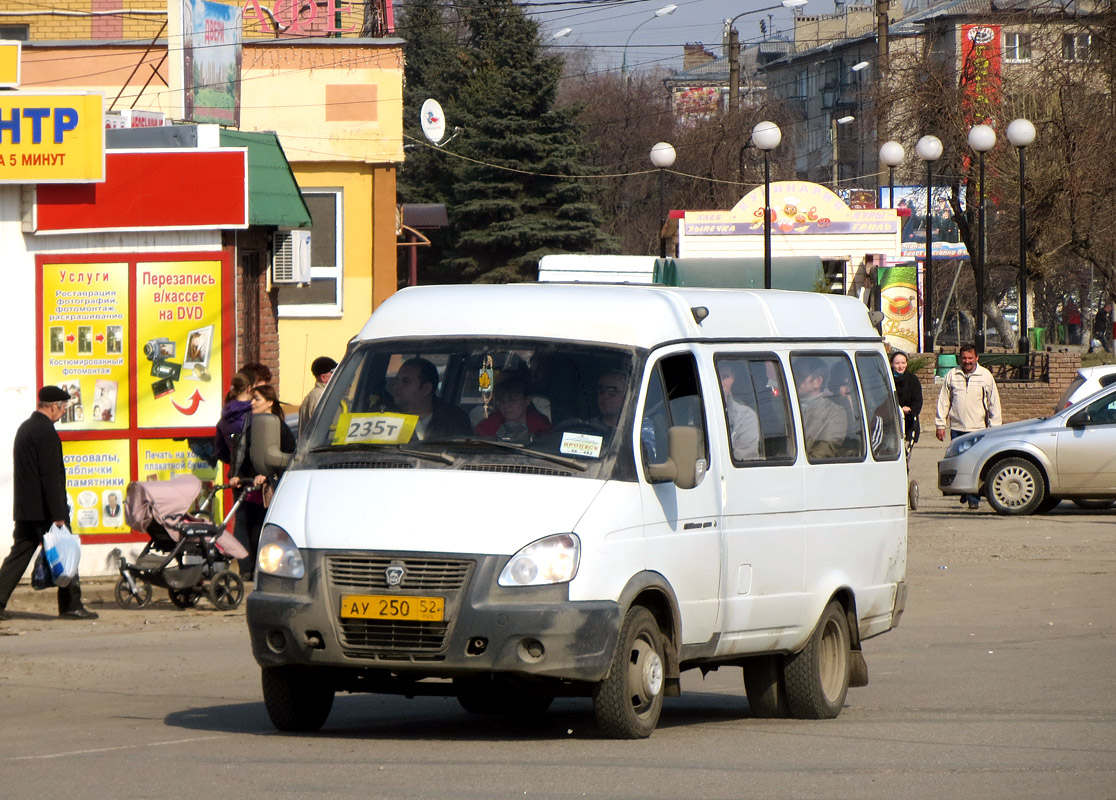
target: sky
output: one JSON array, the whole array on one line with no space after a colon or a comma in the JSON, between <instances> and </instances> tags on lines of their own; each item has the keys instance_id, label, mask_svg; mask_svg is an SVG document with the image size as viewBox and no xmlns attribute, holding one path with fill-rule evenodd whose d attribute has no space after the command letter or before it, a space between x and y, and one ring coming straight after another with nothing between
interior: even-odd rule
<instances>
[{"instance_id":1,"label":"sky","mask_svg":"<svg viewBox=\"0 0 1116 800\"><path fill-rule=\"evenodd\" d=\"M773 24L768 22L768 33L780 30L790 33L792 12L779 6L779 0L563 0L550 4L537 0L521 0L531 15L540 22L543 40L565 28L572 29L567 36L552 40L553 47L570 52L588 49L594 66L600 69L619 69L624 59L625 41L631 36L626 56L628 70L681 69L683 46L688 43L701 43L718 57L722 54L723 20L745 12L753 11L735 22L742 43L761 40L759 22L773 15ZM803 9L806 14L834 13L833 0L811 0ZM672 2L678 6L674 13L656 18L654 12Z\"/></svg>"}]
</instances>

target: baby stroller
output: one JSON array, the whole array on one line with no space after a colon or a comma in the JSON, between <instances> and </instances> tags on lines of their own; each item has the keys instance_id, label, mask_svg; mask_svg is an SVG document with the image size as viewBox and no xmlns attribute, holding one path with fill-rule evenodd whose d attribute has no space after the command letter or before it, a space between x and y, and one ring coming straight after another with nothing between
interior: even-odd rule
<instances>
[{"instance_id":1,"label":"baby stroller","mask_svg":"<svg viewBox=\"0 0 1116 800\"><path fill-rule=\"evenodd\" d=\"M124 508L125 521L135 530L145 531L151 540L132 563L121 557L119 564L120 578L115 587L115 599L121 608L142 608L151 601L153 585L167 589L172 603L182 609L194 607L204 593L219 610L232 610L239 606L244 596L244 583L240 576L229 568L233 559L248 557L248 551L225 529L240 503L239 497L220 524L213 524L207 512L215 493L231 487L217 484L193 516L186 513L200 493L201 481L194 475L180 475L165 481L135 481L128 486Z\"/></svg>"}]
</instances>

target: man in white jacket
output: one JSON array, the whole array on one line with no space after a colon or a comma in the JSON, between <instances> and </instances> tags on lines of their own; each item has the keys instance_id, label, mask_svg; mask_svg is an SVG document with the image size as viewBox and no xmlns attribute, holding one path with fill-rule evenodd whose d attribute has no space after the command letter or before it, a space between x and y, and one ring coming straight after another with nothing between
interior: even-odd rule
<instances>
[{"instance_id":1,"label":"man in white jacket","mask_svg":"<svg viewBox=\"0 0 1116 800\"><path fill-rule=\"evenodd\" d=\"M951 369L946 375L937 401L935 423L938 441L944 441L946 424L948 419L951 440L974 431L1002 424L1002 412L997 386L989 370L979 365L975 345L965 344L960 347L960 367ZM962 495L959 502L968 503L969 509L977 509L979 505L979 495Z\"/></svg>"}]
</instances>

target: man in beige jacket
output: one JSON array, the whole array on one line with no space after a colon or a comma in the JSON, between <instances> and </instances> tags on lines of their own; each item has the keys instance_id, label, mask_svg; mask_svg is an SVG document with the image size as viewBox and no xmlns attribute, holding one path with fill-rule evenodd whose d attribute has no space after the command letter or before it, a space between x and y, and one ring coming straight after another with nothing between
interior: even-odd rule
<instances>
[{"instance_id":1,"label":"man in beige jacket","mask_svg":"<svg viewBox=\"0 0 1116 800\"><path fill-rule=\"evenodd\" d=\"M1002 424L1002 412L997 386L989 370L979 365L975 345L965 344L960 347L960 367L951 369L946 375L937 401L935 423L938 441L944 441L946 424L948 419L951 440L974 431ZM968 503L969 509L977 509L979 505L979 495L962 495L959 502Z\"/></svg>"}]
</instances>

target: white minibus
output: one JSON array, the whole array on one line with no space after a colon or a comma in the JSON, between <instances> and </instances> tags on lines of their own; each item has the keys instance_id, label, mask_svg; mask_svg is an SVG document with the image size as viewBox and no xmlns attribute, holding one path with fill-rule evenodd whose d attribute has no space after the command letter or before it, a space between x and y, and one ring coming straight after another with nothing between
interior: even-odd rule
<instances>
[{"instance_id":1,"label":"white minibus","mask_svg":"<svg viewBox=\"0 0 1116 800\"><path fill-rule=\"evenodd\" d=\"M280 731L317 731L327 720L337 691L455 696L469 713L542 714L556 696L590 697L601 732L615 738L646 738L657 726L665 696L679 695L683 670L739 667L753 716L822 719L839 715L849 687L867 684L864 642L897 626L906 598L907 480L894 387L880 336L857 299L818 293L578 284L518 284L405 288L382 304L348 347L271 502L260 541L255 589L247 599L247 618L269 718Z\"/></svg>"}]
</instances>

